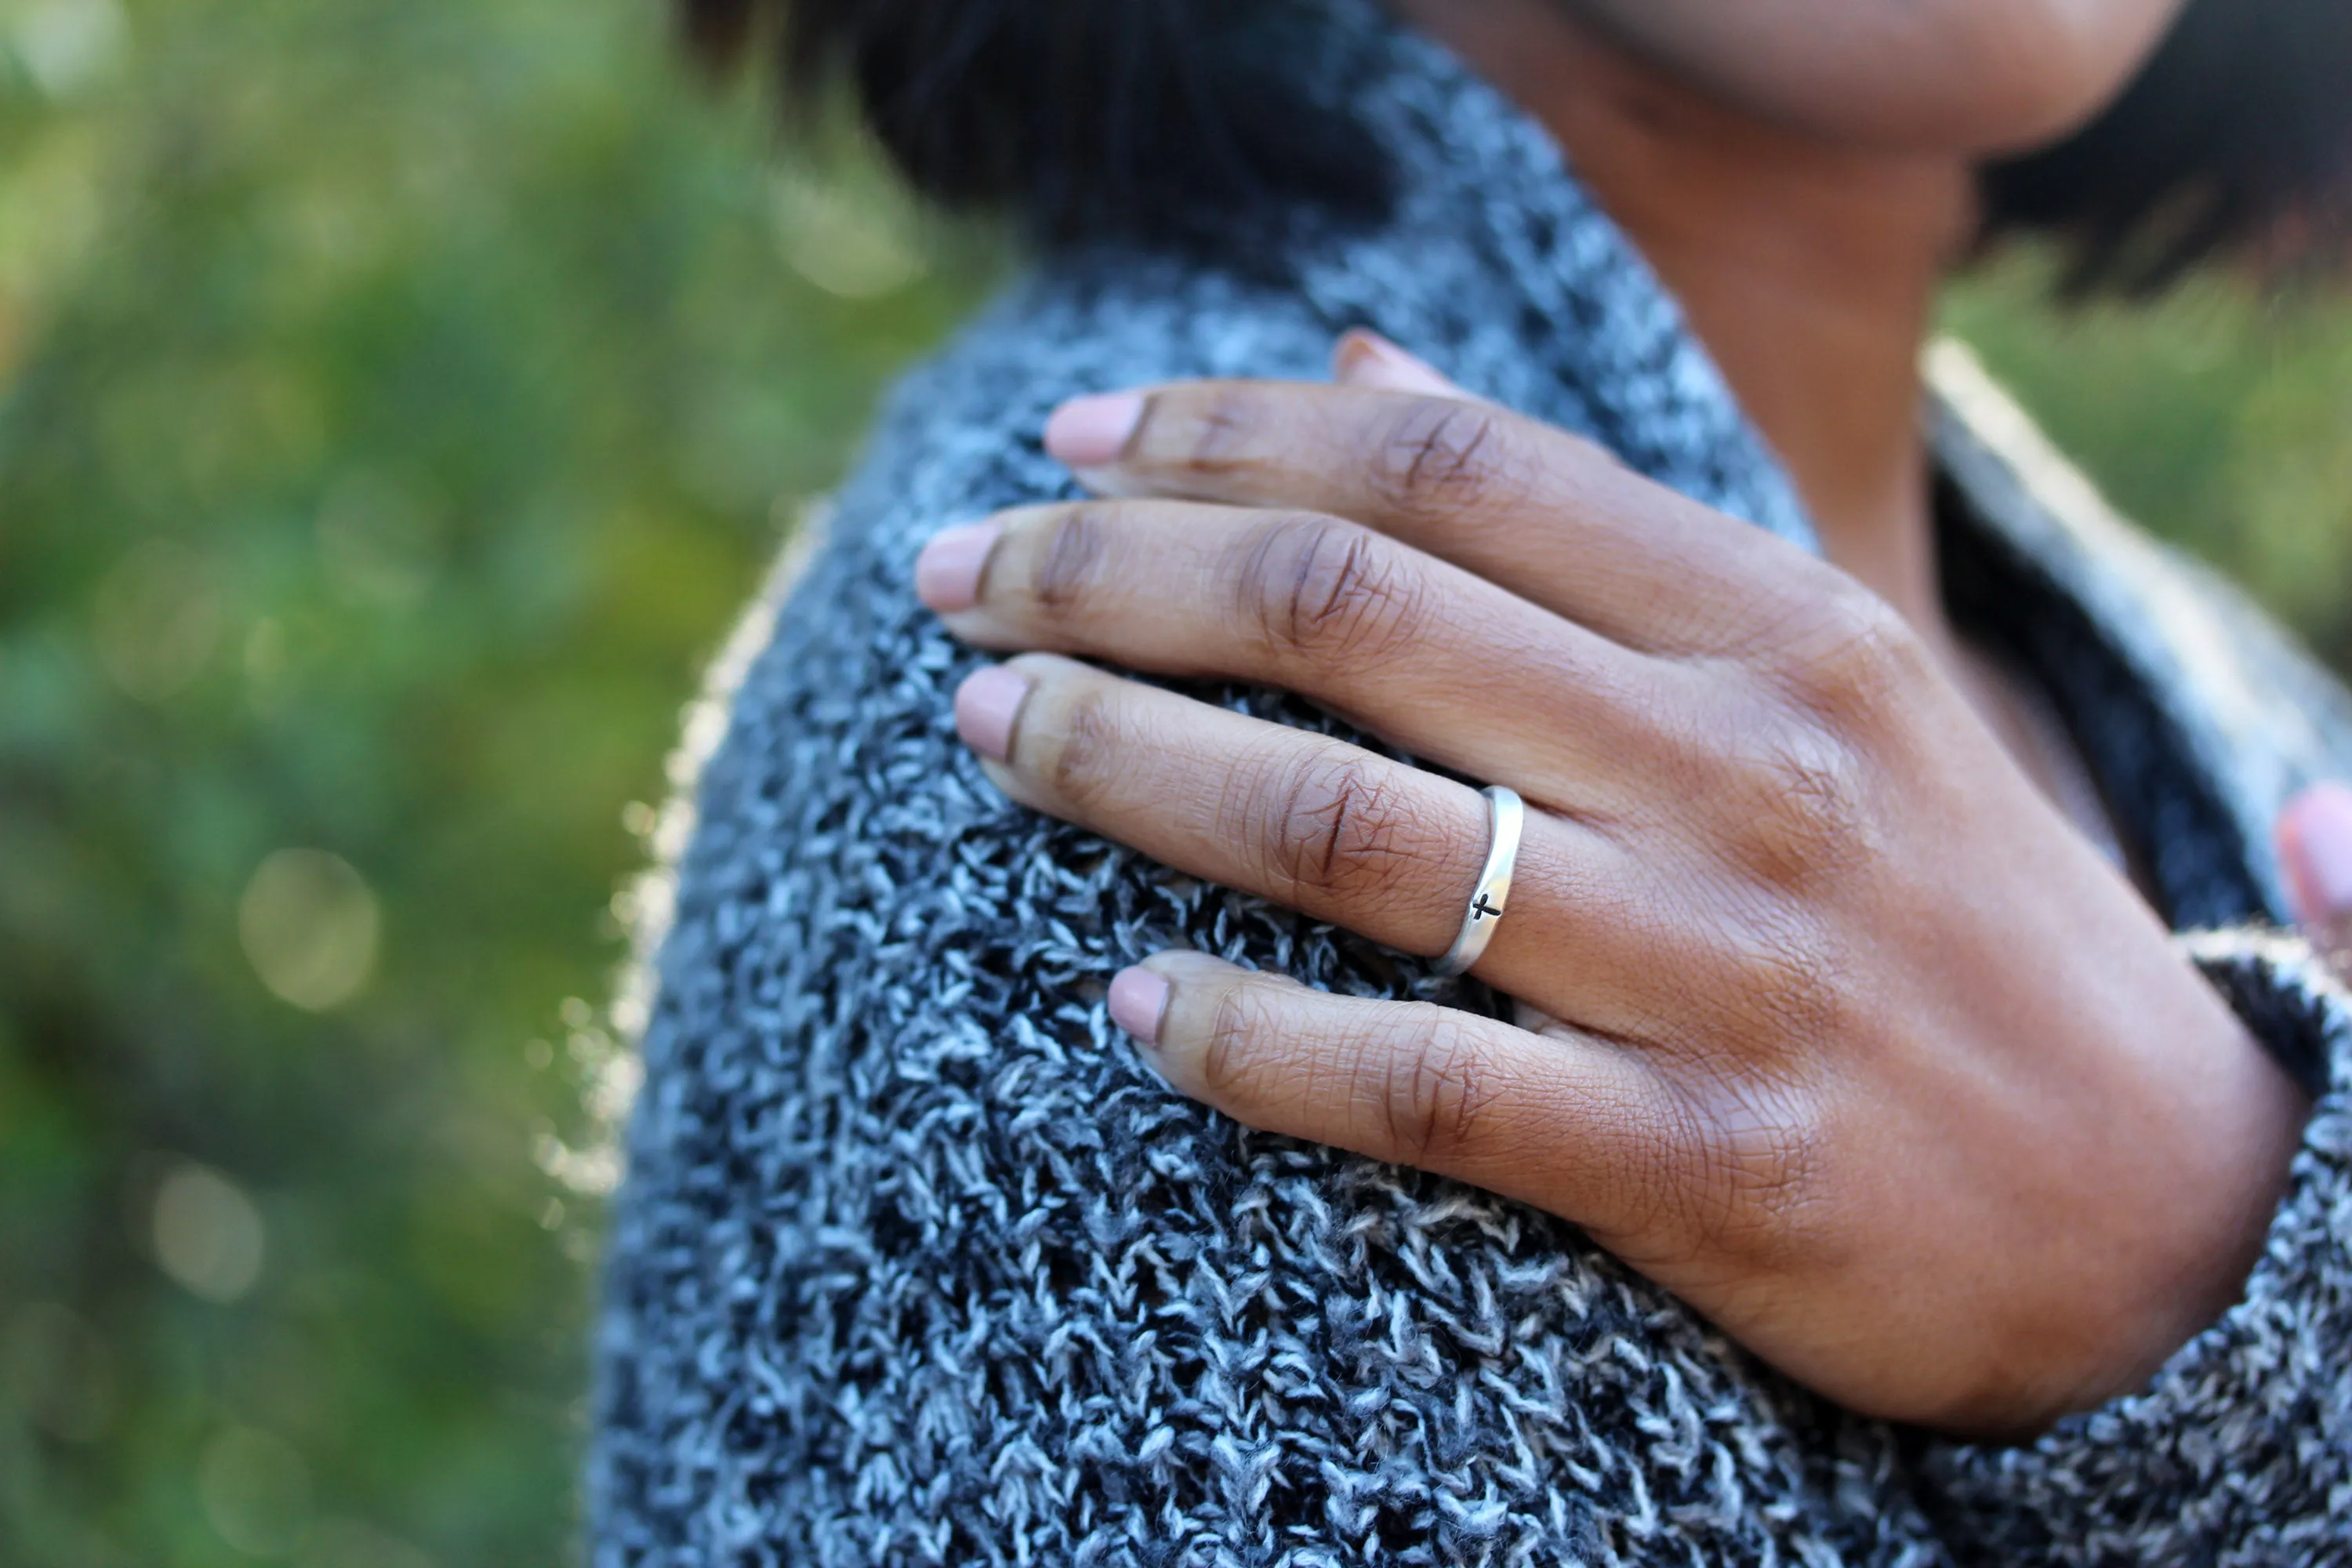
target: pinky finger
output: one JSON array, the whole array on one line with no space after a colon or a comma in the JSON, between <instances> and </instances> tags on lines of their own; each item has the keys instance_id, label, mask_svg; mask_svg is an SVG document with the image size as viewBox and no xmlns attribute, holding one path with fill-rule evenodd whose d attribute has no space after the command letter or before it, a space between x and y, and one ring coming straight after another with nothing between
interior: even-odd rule
<instances>
[{"instance_id":1,"label":"pinky finger","mask_svg":"<svg viewBox=\"0 0 2352 1568\"><path fill-rule=\"evenodd\" d=\"M1655 1194L1644 1188L1671 1160L1676 1123L1661 1084L1639 1058L1558 1025L1540 1035L1436 1005L1339 997L1197 953L1171 951L1121 973L1111 984L1110 1012L1171 1087L1254 1128L1339 1146L1370 1157L1454 1177L1530 1204L1599 1232L1619 1230L1656 1211Z\"/></svg>"}]
</instances>

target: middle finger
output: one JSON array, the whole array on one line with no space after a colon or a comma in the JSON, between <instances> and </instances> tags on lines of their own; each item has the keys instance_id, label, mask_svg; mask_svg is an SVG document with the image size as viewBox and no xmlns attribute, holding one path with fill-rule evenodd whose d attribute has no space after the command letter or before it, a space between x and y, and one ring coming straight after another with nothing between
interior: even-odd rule
<instances>
[{"instance_id":1,"label":"middle finger","mask_svg":"<svg viewBox=\"0 0 2352 1568\"><path fill-rule=\"evenodd\" d=\"M1275 685L1304 695L1419 756L1580 815L1608 812L1615 791L1648 773L1640 759L1663 742L1657 715L1676 706L1666 689L1690 680L1683 668L1638 655L1465 571L1357 524L1311 513L1263 511L1170 501L1098 501L1017 510L937 538L917 563L918 591L960 637L984 647L1075 653L1161 675L1230 678Z\"/></svg>"}]
</instances>

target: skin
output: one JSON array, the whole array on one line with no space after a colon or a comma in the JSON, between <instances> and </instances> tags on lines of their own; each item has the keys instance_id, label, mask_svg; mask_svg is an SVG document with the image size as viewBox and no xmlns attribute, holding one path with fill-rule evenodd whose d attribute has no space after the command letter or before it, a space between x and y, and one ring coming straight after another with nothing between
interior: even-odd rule
<instances>
[{"instance_id":1,"label":"skin","mask_svg":"<svg viewBox=\"0 0 2352 1568\"><path fill-rule=\"evenodd\" d=\"M2298 919L2308 942L2329 960L2340 975L2352 976L2352 786L2328 780L2305 789L2283 809L2275 829L2275 847Z\"/></svg>"},{"instance_id":2,"label":"skin","mask_svg":"<svg viewBox=\"0 0 2352 1568\"><path fill-rule=\"evenodd\" d=\"M1487 848L1484 805L1469 787L1357 748L1242 718L1081 663L1285 685L1433 763L1519 790L1529 816L1508 909L1475 973L1520 1003L1516 1026L1424 1005L1334 997L1194 954L1163 953L1114 982L1111 1007L1171 1084L1249 1123L1460 1176L1570 1219L1791 1376L1862 1412L1977 1436L2019 1436L2129 1390L2234 1299L2276 1201L2305 1110L2297 1092L2186 961L2053 784L2077 762L2036 737L2025 697L1953 635L1936 584L1915 363L1936 280L1969 236L1973 161L2066 128L2112 95L2169 15L2152 0L1782 0L1733 7L1701 0L1418 0L1423 19L1529 105L1657 266L1814 508L1827 562L1647 483L1576 438L1468 399L1391 344L1343 343L1337 386L1181 384L1083 400L1057 413L1046 441L1107 500L1015 512L937 539L918 564L918 587L961 637L1018 655L959 692L958 726L1010 795L1165 860L1425 955L1451 942Z\"/></svg>"},{"instance_id":3,"label":"skin","mask_svg":"<svg viewBox=\"0 0 2352 1568\"><path fill-rule=\"evenodd\" d=\"M1846 146L1936 155L2010 153L2057 138L2120 89L2176 16L2181 0L1749 0L1729 6L1714 0L1407 0L1403 8L1432 31L1456 32L1491 71L1519 47L1575 26L1614 40L1735 111ZM1482 47L1468 36L1471 28L1489 29L1504 47Z\"/></svg>"}]
</instances>

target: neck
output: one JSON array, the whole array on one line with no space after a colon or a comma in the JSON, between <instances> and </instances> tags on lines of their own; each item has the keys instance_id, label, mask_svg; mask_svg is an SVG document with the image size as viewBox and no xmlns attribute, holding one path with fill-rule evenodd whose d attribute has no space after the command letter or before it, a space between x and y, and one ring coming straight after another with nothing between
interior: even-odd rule
<instances>
[{"instance_id":1,"label":"neck","mask_svg":"<svg viewBox=\"0 0 2352 1568\"><path fill-rule=\"evenodd\" d=\"M1939 278L1969 234L1974 215L1971 172L1960 159L1856 151L1751 116L1655 67L1574 18L1561 0L1403 0L1403 8L1549 128L1599 201L1623 227L1673 291L1747 411L1790 470L1812 515L1827 556L1903 611L1941 652L1954 652L1937 579L1927 465L1920 434L1917 361Z\"/></svg>"}]
</instances>

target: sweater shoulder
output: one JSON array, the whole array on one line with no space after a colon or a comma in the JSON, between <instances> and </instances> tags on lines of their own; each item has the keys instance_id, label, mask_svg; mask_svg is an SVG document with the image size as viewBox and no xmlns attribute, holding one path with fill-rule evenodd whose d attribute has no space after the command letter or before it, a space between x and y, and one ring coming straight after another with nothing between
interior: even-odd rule
<instances>
[{"instance_id":1,"label":"sweater shoulder","mask_svg":"<svg viewBox=\"0 0 2352 1568\"><path fill-rule=\"evenodd\" d=\"M1340 329L1298 292L1179 258L1117 251L1080 255L1048 263L1020 278L938 353L907 374L886 398L866 448L837 493L833 538L844 546L883 536L898 544L971 513L1077 493L1066 472L1043 452L1042 429L1052 408L1071 396L1175 379L1220 376L1319 380L1325 374L1330 343Z\"/></svg>"},{"instance_id":2,"label":"sweater shoulder","mask_svg":"<svg viewBox=\"0 0 2352 1568\"><path fill-rule=\"evenodd\" d=\"M1200 1540L1285 1541L1284 1561L1358 1561L1362 1542L1427 1541L1431 1561L1481 1562L1507 1537L1530 1560L1565 1561L1665 1518L1706 1562L1895 1560L1868 1547L1925 1530L1899 1486L1848 1507L1803 1398L1720 1348L1694 1317L1554 1219L1496 1197L1320 1147L1254 1138L1158 1083L1107 1015L1104 982L1148 952L1178 946L1260 963L1342 994L1396 996L1419 984L1411 967L1366 941L1249 896L1202 883L1006 799L953 733L952 691L984 657L956 644L912 595L912 558L922 536L982 510L1067 492L1034 434L1057 397L1164 374L1312 373L1328 336L1312 312L1187 274L1175 284L1017 291L902 386L815 556L733 695L677 888L611 1236L590 1503L604 1562L937 1560L1137 1563L1132 1521L1184 1518ZM1264 719L1329 728L1338 721L1268 693L1200 689ZM1838 1429L1865 1458L1879 1464L1874 1436ZM1595 1368L1591 1345L1640 1346Z\"/></svg>"},{"instance_id":3,"label":"sweater shoulder","mask_svg":"<svg viewBox=\"0 0 2352 1568\"><path fill-rule=\"evenodd\" d=\"M1108 251L1058 259L1018 279L940 351L907 373L886 397L866 447L840 488L811 512L715 667L668 773L680 805L663 840L672 864L651 879L636 945L648 964L636 990L659 994L673 1012L712 986L732 961L728 944L768 925L762 910L786 882L895 919L932 891L910 871L963 842L1005 832L1004 805L953 732L952 692L984 657L958 643L914 595L913 562L931 534L1007 508L1077 498L1078 485L1043 448L1042 429L1053 407L1076 395L1188 376L1320 377L1338 326L1300 293L1182 258ZM645 1043L656 1056L680 1034L655 1027ZM1307 725L1331 722L1294 704L1284 716ZM1076 905L1064 917L1088 927L1099 917ZM1081 835L1054 853L1091 856ZM860 840L844 841L837 823L860 822Z\"/></svg>"}]
</instances>

